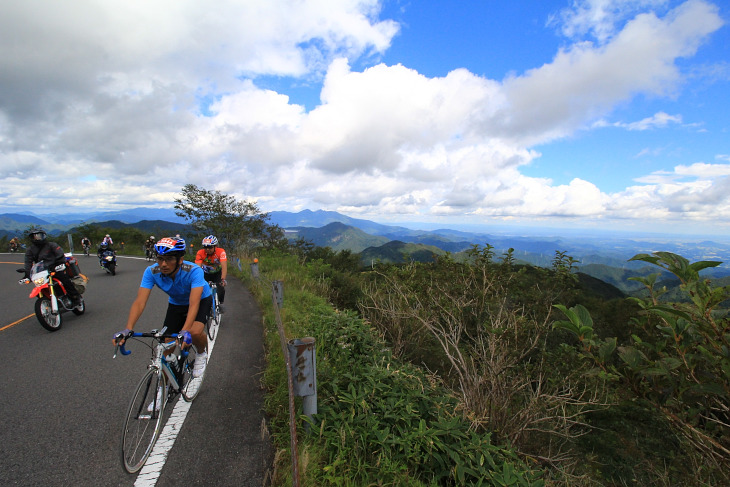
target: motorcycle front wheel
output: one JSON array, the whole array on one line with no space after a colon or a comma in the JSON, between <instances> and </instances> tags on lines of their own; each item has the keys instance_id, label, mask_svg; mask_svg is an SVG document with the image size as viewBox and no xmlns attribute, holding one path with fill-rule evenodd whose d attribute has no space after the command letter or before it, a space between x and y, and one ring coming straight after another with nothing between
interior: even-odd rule
<instances>
[{"instance_id":1,"label":"motorcycle front wheel","mask_svg":"<svg viewBox=\"0 0 730 487\"><path fill-rule=\"evenodd\" d=\"M35 307L35 311L37 318L42 326L49 331L53 332L59 330L62 325L62 318L60 312L55 315L52 312L51 300L45 297L36 300Z\"/></svg>"}]
</instances>

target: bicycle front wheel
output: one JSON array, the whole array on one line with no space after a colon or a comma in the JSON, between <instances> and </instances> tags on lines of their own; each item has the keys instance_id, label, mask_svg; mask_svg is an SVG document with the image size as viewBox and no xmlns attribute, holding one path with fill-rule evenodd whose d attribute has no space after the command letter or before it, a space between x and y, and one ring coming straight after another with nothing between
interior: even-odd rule
<instances>
[{"instance_id":1,"label":"bicycle front wheel","mask_svg":"<svg viewBox=\"0 0 730 487\"><path fill-rule=\"evenodd\" d=\"M148 371L139 383L130 403L123 429L121 447L124 468L130 473L134 473L141 469L147 460L162 429L162 418L167 399L167 387L165 375L158 369L153 368Z\"/></svg>"},{"instance_id":2,"label":"bicycle front wheel","mask_svg":"<svg viewBox=\"0 0 730 487\"><path fill-rule=\"evenodd\" d=\"M202 385L205 374L196 378L192 375L196 356L196 352L192 346L182 365L181 377L180 381L181 387L181 393L184 400L190 403L197 396Z\"/></svg>"}]
</instances>

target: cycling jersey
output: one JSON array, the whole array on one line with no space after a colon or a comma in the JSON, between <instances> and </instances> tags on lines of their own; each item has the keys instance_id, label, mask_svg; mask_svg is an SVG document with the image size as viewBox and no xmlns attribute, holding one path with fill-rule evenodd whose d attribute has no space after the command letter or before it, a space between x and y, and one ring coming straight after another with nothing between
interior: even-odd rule
<instances>
[{"instance_id":1,"label":"cycling jersey","mask_svg":"<svg viewBox=\"0 0 730 487\"><path fill-rule=\"evenodd\" d=\"M140 286L147 289L151 289L156 285L169 295L169 303L176 305L189 305L189 299L190 293L193 288L203 287L202 299L206 298L212 295L211 290L204 278L203 270L199 266L187 261L183 261L173 278L163 275L160 270L158 264L147 267L144 272Z\"/></svg>"},{"instance_id":2,"label":"cycling jersey","mask_svg":"<svg viewBox=\"0 0 730 487\"><path fill-rule=\"evenodd\" d=\"M201 266L206 273L210 274L214 274L222 271L222 262L227 260L226 251L220 247L216 247L213 254L208 255L205 249L199 250L196 255L195 263Z\"/></svg>"}]
</instances>

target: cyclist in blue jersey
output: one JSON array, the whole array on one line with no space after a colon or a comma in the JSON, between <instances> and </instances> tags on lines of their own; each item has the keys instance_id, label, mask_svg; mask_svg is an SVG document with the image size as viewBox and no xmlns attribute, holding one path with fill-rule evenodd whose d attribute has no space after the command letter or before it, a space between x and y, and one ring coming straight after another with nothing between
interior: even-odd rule
<instances>
[{"instance_id":1,"label":"cyclist in blue jersey","mask_svg":"<svg viewBox=\"0 0 730 487\"><path fill-rule=\"evenodd\" d=\"M185 346L193 344L197 351L193 372L194 378L202 375L207 364L207 338L204 328L212 303L212 291L205 280L203 269L193 263L184 260L186 245L183 238L161 238L155 245L157 256L157 263L146 268L135 300L131 306L125 330L115 334L115 338L129 338L136 323L143 313L153 287L157 286L169 295L168 306L164 324L167 328L167 333L178 333L178 337L183 339Z\"/></svg>"}]
</instances>

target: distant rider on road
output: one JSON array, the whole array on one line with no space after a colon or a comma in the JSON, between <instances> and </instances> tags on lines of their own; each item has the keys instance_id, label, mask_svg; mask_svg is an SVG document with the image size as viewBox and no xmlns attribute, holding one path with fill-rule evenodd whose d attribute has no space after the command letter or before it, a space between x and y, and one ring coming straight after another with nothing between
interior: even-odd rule
<instances>
[{"instance_id":1,"label":"distant rider on road","mask_svg":"<svg viewBox=\"0 0 730 487\"><path fill-rule=\"evenodd\" d=\"M227 256L225 250L218 246L218 239L213 235L209 235L202 240L202 249L197 252L195 262L203 268L205 275L205 280L215 282L218 287L217 291L219 299L221 313L225 312L223 304L225 297L225 291L227 272Z\"/></svg>"}]
</instances>

